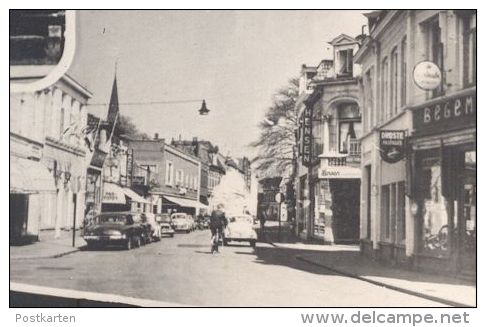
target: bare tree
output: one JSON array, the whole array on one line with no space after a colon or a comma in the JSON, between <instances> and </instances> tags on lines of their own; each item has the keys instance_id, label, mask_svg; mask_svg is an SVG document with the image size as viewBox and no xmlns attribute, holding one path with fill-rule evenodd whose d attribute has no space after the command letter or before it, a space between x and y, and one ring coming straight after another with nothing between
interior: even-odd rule
<instances>
[{"instance_id":1,"label":"bare tree","mask_svg":"<svg viewBox=\"0 0 486 327\"><path fill-rule=\"evenodd\" d=\"M272 105L267 109L264 119L259 125L261 130L259 139L249 145L259 149L256 157L252 160L258 173L264 176L286 175L291 173L296 145L295 130L298 125L297 109L295 104L298 96L298 78L291 78L286 86L281 88L274 94Z\"/></svg>"}]
</instances>

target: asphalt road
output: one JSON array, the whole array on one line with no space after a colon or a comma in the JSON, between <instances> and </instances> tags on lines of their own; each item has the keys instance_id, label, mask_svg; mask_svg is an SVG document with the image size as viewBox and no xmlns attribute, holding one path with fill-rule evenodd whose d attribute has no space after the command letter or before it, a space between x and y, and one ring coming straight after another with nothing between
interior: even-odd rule
<instances>
[{"instance_id":1,"label":"asphalt road","mask_svg":"<svg viewBox=\"0 0 486 327\"><path fill-rule=\"evenodd\" d=\"M54 259L12 260L10 264L11 281L36 285L92 292L99 292L174 303L193 306L307 306L316 307L339 306L351 307L356 306L376 307L389 306L442 306L441 304L381 287L365 282L336 274L323 268L317 267L294 259L302 250L276 248L268 244L258 243L255 250L247 244L236 244L222 248L220 254L210 254L209 231L197 231L190 234L178 234L173 238L165 238L160 242L154 243L129 251L113 249L93 251L82 251Z\"/></svg>"}]
</instances>

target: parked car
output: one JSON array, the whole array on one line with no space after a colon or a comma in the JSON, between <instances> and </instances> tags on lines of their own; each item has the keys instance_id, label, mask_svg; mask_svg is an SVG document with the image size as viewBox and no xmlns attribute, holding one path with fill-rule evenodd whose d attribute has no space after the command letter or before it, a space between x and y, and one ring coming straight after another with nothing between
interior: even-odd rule
<instances>
[{"instance_id":1,"label":"parked car","mask_svg":"<svg viewBox=\"0 0 486 327\"><path fill-rule=\"evenodd\" d=\"M169 214L165 214L164 213L160 214L156 214L155 218L160 227L161 235L161 236L165 235L169 235L170 237L174 237L175 232L173 228L172 227L172 220Z\"/></svg>"},{"instance_id":2,"label":"parked car","mask_svg":"<svg viewBox=\"0 0 486 327\"><path fill-rule=\"evenodd\" d=\"M141 215L143 220L146 225L146 227L148 234L148 241L151 242L156 241L160 241L161 237L161 229L160 225L157 221L156 223L155 214L151 213L145 213Z\"/></svg>"},{"instance_id":3,"label":"parked car","mask_svg":"<svg viewBox=\"0 0 486 327\"><path fill-rule=\"evenodd\" d=\"M102 213L94 217L85 228L84 237L85 240L89 249L95 248L101 246L122 246L128 250L132 249L134 247L140 247L142 243L144 229L140 221L140 214L128 212L113 212L111 213Z\"/></svg>"},{"instance_id":4,"label":"parked car","mask_svg":"<svg viewBox=\"0 0 486 327\"><path fill-rule=\"evenodd\" d=\"M191 231L195 231L197 228L197 224L195 220L192 215L187 215L187 218L191 226Z\"/></svg>"},{"instance_id":5,"label":"parked car","mask_svg":"<svg viewBox=\"0 0 486 327\"><path fill-rule=\"evenodd\" d=\"M240 241L249 242L252 247L256 247L257 234L253 227L253 218L249 215L236 215L228 217L228 224L224 230L223 239L223 244L227 245L231 241Z\"/></svg>"},{"instance_id":6,"label":"parked car","mask_svg":"<svg viewBox=\"0 0 486 327\"><path fill-rule=\"evenodd\" d=\"M188 215L184 213L175 213L171 215L172 223L172 225L175 231L183 231L187 233L190 233L193 229L194 228L193 221L190 220Z\"/></svg>"}]
</instances>

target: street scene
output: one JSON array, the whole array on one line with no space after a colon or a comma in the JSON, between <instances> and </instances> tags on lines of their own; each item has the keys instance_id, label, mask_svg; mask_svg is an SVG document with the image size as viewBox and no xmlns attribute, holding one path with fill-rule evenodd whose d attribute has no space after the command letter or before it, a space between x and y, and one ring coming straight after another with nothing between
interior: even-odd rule
<instances>
[{"instance_id":1,"label":"street scene","mask_svg":"<svg viewBox=\"0 0 486 327\"><path fill-rule=\"evenodd\" d=\"M477 59L476 10L313 10L309 11L235 10L10 10L10 155L9 210L10 307L476 307L477 253L476 83Z\"/></svg>"}]
</instances>

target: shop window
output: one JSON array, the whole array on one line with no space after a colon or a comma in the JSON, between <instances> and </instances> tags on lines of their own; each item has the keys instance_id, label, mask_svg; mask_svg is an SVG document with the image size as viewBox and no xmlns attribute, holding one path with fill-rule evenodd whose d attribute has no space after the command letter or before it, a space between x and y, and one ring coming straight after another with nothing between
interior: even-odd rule
<instances>
[{"instance_id":1,"label":"shop window","mask_svg":"<svg viewBox=\"0 0 486 327\"><path fill-rule=\"evenodd\" d=\"M391 217L389 213L390 211L390 189L389 185L383 185L381 188L381 217L383 233L382 232L384 242L385 241L389 241L391 237L391 223L390 221Z\"/></svg>"},{"instance_id":2,"label":"shop window","mask_svg":"<svg viewBox=\"0 0 486 327\"><path fill-rule=\"evenodd\" d=\"M382 240L394 243L395 244L404 244L405 238L405 183L401 180L400 182L383 185L381 189L381 215L383 232L382 236Z\"/></svg>"},{"instance_id":3,"label":"shop window","mask_svg":"<svg viewBox=\"0 0 486 327\"><path fill-rule=\"evenodd\" d=\"M396 221L397 221L396 226L397 233L396 238L397 242L401 244L405 244L406 234L406 225L405 202L405 182L398 182L397 185L397 205L396 216L397 214Z\"/></svg>"},{"instance_id":4,"label":"shop window","mask_svg":"<svg viewBox=\"0 0 486 327\"><path fill-rule=\"evenodd\" d=\"M476 54L477 50L476 48L477 44L476 17L476 13L472 14L462 16L463 35L463 44L464 82L465 86L476 85Z\"/></svg>"},{"instance_id":5,"label":"shop window","mask_svg":"<svg viewBox=\"0 0 486 327\"><path fill-rule=\"evenodd\" d=\"M422 234L423 250L427 253L441 255L448 250L448 234L449 230L448 221L448 217L445 198L442 196L441 173L440 158L427 158L422 161L422 173L419 182L421 196L423 200L422 207Z\"/></svg>"}]
</instances>

